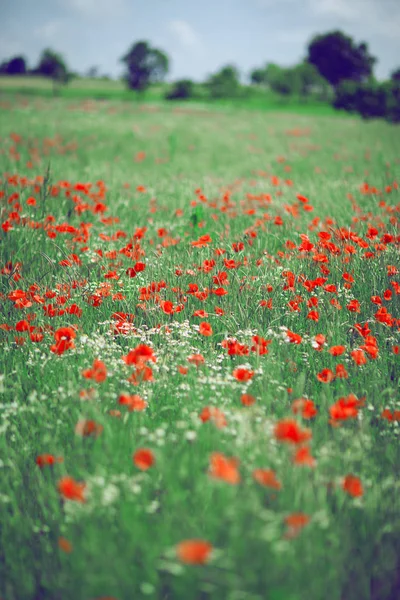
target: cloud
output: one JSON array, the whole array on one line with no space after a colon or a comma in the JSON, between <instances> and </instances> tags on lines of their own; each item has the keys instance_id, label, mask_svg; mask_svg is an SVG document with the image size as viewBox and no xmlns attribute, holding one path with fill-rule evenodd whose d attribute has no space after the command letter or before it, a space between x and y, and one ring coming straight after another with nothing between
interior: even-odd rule
<instances>
[{"instance_id":1,"label":"cloud","mask_svg":"<svg viewBox=\"0 0 400 600\"><path fill-rule=\"evenodd\" d=\"M298 5L298 0L255 0L256 5L261 8L274 8L277 6L288 6L288 5L297 3Z\"/></svg>"},{"instance_id":2,"label":"cloud","mask_svg":"<svg viewBox=\"0 0 400 600\"><path fill-rule=\"evenodd\" d=\"M365 31L365 36L376 35L400 40L400 0L253 0L259 8L270 9L283 8L288 11L302 13L308 16L310 24L315 29L314 21L318 22L318 28L323 20L328 28L345 28L349 26Z\"/></svg>"},{"instance_id":3,"label":"cloud","mask_svg":"<svg viewBox=\"0 0 400 600\"><path fill-rule=\"evenodd\" d=\"M67 0L67 3L70 9L84 17L91 19L102 19L122 16L125 14L127 7L127 0Z\"/></svg>"},{"instance_id":4,"label":"cloud","mask_svg":"<svg viewBox=\"0 0 400 600\"><path fill-rule=\"evenodd\" d=\"M198 48L201 44L200 40L197 34L189 23L183 20L173 20L168 23L168 28L178 41L181 45L187 48Z\"/></svg>"},{"instance_id":5,"label":"cloud","mask_svg":"<svg viewBox=\"0 0 400 600\"><path fill-rule=\"evenodd\" d=\"M57 20L52 20L39 27L34 30L35 37L39 38L45 41L52 41L56 38L60 31L62 27L61 21Z\"/></svg>"},{"instance_id":6,"label":"cloud","mask_svg":"<svg viewBox=\"0 0 400 600\"><path fill-rule=\"evenodd\" d=\"M357 11L359 7L357 7L357 0L352 0L351 2L348 0L309 0L309 5L312 12L316 15L337 17L352 21L357 17ZM369 3L369 0L362 0L367 4Z\"/></svg>"},{"instance_id":7,"label":"cloud","mask_svg":"<svg viewBox=\"0 0 400 600\"><path fill-rule=\"evenodd\" d=\"M318 17L330 19L339 19L346 24L357 26L365 30L365 35L379 35L399 39L400 23L400 5L397 0L306 0L313 15Z\"/></svg>"}]
</instances>

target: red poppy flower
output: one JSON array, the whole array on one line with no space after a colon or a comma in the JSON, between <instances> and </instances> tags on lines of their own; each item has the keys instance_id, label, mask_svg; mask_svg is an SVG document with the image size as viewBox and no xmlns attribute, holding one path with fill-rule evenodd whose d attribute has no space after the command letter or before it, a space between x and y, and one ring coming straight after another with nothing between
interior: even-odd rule
<instances>
[{"instance_id":1,"label":"red poppy flower","mask_svg":"<svg viewBox=\"0 0 400 600\"><path fill-rule=\"evenodd\" d=\"M245 406L252 406L256 401L255 397L249 394L242 394L241 397L241 403Z\"/></svg>"},{"instance_id":2,"label":"red poppy flower","mask_svg":"<svg viewBox=\"0 0 400 600\"><path fill-rule=\"evenodd\" d=\"M58 490L61 495L66 499L67 499L79 502L85 502L85 496L86 484L84 483L78 482L70 476L65 476L59 480L58 485Z\"/></svg>"},{"instance_id":3,"label":"red poppy flower","mask_svg":"<svg viewBox=\"0 0 400 600\"><path fill-rule=\"evenodd\" d=\"M294 400L292 404L292 411L295 415L300 413L303 418L308 419L314 418L317 415L318 411L315 406L314 402L310 399L300 398L301 399Z\"/></svg>"},{"instance_id":4,"label":"red poppy flower","mask_svg":"<svg viewBox=\"0 0 400 600\"><path fill-rule=\"evenodd\" d=\"M208 561L213 548L212 544L202 539L191 539L189 540L185 540L179 543L176 547L176 554L178 559L185 564L196 565L206 564Z\"/></svg>"},{"instance_id":5,"label":"red poppy flower","mask_svg":"<svg viewBox=\"0 0 400 600\"><path fill-rule=\"evenodd\" d=\"M199 328L199 333L204 336L211 336L213 332L211 325L207 322L201 322Z\"/></svg>"},{"instance_id":6,"label":"red poppy flower","mask_svg":"<svg viewBox=\"0 0 400 600\"><path fill-rule=\"evenodd\" d=\"M133 462L139 469L144 471L147 470L153 466L155 462L155 458L153 453L150 449L146 448L141 448L136 450L133 456Z\"/></svg>"},{"instance_id":7,"label":"red poppy flower","mask_svg":"<svg viewBox=\"0 0 400 600\"><path fill-rule=\"evenodd\" d=\"M304 446L297 449L292 459L294 464L308 466L313 468L316 464L316 460L311 454L310 448L308 446Z\"/></svg>"},{"instance_id":8,"label":"red poppy flower","mask_svg":"<svg viewBox=\"0 0 400 600\"><path fill-rule=\"evenodd\" d=\"M103 430L103 425L99 424L95 422L97 421L84 419L79 421L75 427L75 433L83 437L87 437L91 436L93 437L97 437L101 434Z\"/></svg>"},{"instance_id":9,"label":"red poppy flower","mask_svg":"<svg viewBox=\"0 0 400 600\"><path fill-rule=\"evenodd\" d=\"M147 361L158 362L155 356L152 348L142 343L132 350L129 351L127 355L122 357L122 360L128 365L136 365L143 366Z\"/></svg>"},{"instance_id":10,"label":"red poppy flower","mask_svg":"<svg viewBox=\"0 0 400 600\"><path fill-rule=\"evenodd\" d=\"M364 351L360 349L357 349L351 352L351 356L355 363L359 366L363 365L367 363L367 360Z\"/></svg>"},{"instance_id":11,"label":"red poppy flower","mask_svg":"<svg viewBox=\"0 0 400 600\"><path fill-rule=\"evenodd\" d=\"M292 444L299 444L309 440L312 436L311 430L307 429L302 429L296 420L292 419L284 419L277 422L274 429L274 435L277 440L281 442Z\"/></svg>"},{"instance_id":12,"label":"red poppy flower","mask_svg":"<svg viewBox=\"0 0 400 600\"><path fill-rule=\"evenodd\" d=\"M346 350L346 347L342 345L337 345L339 346L333 346L327 351L333 356L339 356L343 354Z\"/></svg>"},{"instance_id":13,"label":"red poppy flower","mask_svg":"<svg viewBox=\"0 0 400 600\"><path fill-rule=\"evenodd\" d=\"M81 371L83 376L88 379L92 379L99 383L105 381L107 377L107 369L105 364L101 360L95 359L92 368Z\"/></svg>"},{"instance_id":14,"label":"red poppy flower","mask_svg":"<svg viewBox=\"0 0 400 600\"><path fill-rule=\"evenodd\" d=\"M261 485L274 489L279 490L283 487L282 486L281 482L276 478L276 474L273 470L269 469L255 469L252 474L255 481Z\"/></svg>"},{"instance_id":15,"label":"red poppy flower","mask_svg":"<svg viewBox=\"0 0 400 600\"><path fill-rule=\"evenodd\" d=\"M38 466L42 468L45 466L52 466L57 463L62 463L64 459L61 457L55 457L54 455L50 454L41 454L36 457L35 461Z\"/></svg>"},{"instance_id":16,"label":"red poppy flower","mask_svg":"<svg viewBox=\"0 0 400 600\"><path fill-rule=\"evenodd\" d=\"M232 485L235 485L239 483L241 478L238 469L239 461L235 458L228 458L223 454L215 451L210 458L210 462L209 475L214 478L222 480Z\"/></svg>"},{"instance_id":17,"label":"red poppy flower","mask_svg":"<svg viewBox=\"0 0 400 600\"><path fill-rule=\"evenodd\" d=\"M133 411L140 412L144 410L147 406L147 402L138 395L121 394L119 398L119 404L122 405L127 406L129 411Z\"/></svg>"},{"instance_id":18,"label":"red poppy flower","mask_svg":"<svg viewBox=\"0 0 400 600\"><path fill-rule=\"evenodd\" d=\"M204 357L200 354L192 354L194 355L190 355L187 360L192 364L194 364L198 367L200 365L205 363Z\"/></svg>"},{"instance_id":19,"label":"red poppy flower","mask_svg":"<svg viewBox=\"0 0 400 600\"><path fill-rule=\"evenodd\" d=\"M235 378L236 379L241 382L245 382L253 378L254 374L255 374L254 371L251 371L243 367L237 367L232 373L232 374Z\"/></svg>"},{"instance_id":20,"label":"red poppy flower","mask_svg":"<svg viewBox=\"0 0 400 600\"><path fill-rule=\"evenodd\" d=\"M359 497L363 496L364 492L362 484L360 479L353 475L349 474L345 476L345 477L342 483L343 490L353 497Z\"/></svg>"},{"instance_id":21,"label":"red poppy flower","mask_svg":"<svg viewBox=\"0 0 400 600\"><path fill-rule=\"evenodd\" d=\"M215 407L205 407L202 411L199 416L200 419L203 423L212 420L218 428L224 428L227 424L226 418L223 412L219 408Z\"/></svg>"},{"instance_id":22,"label":"red poppy flower","mask_svg":"<svg viewBox=\"0 0 400 600\"><path fill-rule=\"evenodd\" d=\"M321 372L317 374L317 379L321 382L325 383L329 383L334 380L335 376L333 372L330 369L326 368L321 371Z\"/></svg>"}]
</instances>

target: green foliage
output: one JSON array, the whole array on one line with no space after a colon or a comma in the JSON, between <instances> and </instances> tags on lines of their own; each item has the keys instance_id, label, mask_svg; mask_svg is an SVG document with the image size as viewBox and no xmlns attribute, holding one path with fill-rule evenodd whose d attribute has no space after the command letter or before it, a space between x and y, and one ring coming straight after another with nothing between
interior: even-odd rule
<instances>
[{"instance_id":1,"label":"green foliage","mask_svg":"<svg viewBox=\"0 0 400 600\"><path fill-rule=\"evenodd\" d=\"M45 49L42 53L37 66L34 70L35 73L44 77L50 78L59 83L67 83L69 78L68 69L62 55L50 49Z\"/></svg>"},{"instance_id":2,"label":"green foliage","mask_svg":"<svg viewBox=\"0 0 400 600\"><path fill-rule=\"evenodd\" d=\"M373 75L373 68L376 58L369 54L368 46L364 42L357 45L351 37L338 30L315 36L308 45L308 52L307 61L315 66L319 72L329 83L335 87L345 80L352 80L362 82L368 80Z\"/></svg>"},{"instance_id":3,"label":"green foliage","mask_svg":"<svg viewBox=\"0 0 400 600\"><path fill-rule=\"evenodd\" d=\"M215 99L222 98L236 98L240 93L239 70L233 65L227 65L216 73L210 76L205 85L207 86L211 98Z\"/></svg>"},{"instance_id":4,"label":"green foliage","mask_svg":"<svg viewBox=\"0 0 400 600\"><path fill-rule=\"evenodd\" d=\"M265 67L257 69L251 72L250 77L251 81L256 84L268 87L273 91L281 96L295 96L302 99L310 98L313 95L322 99L326 99L328 95L329 84L319 73L315 66L307 62L303 62L291 67L282 67L274 63L268 63Z\"/></svg>"},{"instance_id":5,"label":"green foliage","mask_svg":"<svg viewBox=\"0 0 400 600\"><path fill-rule=\"evenodd\" d=\"M169 69L169 58L163 51L156 48L151 47L147 41L140 41L132 45L128 53L120 59L126 66L125 80L129 88L141 92L143 91L152 83L163 81Z\"/></svg>"},{"instance_id":6,"label":"green foliage","mask_svg":"<svg viewBox=\"0 0 400 600\"><path fill-rule=\"evenodd\" d=\"M265 69L259 68L253 70L250 74L250 79L253 84L260 85L266 84L265 71Z\"/></svg>"}]
</instances>

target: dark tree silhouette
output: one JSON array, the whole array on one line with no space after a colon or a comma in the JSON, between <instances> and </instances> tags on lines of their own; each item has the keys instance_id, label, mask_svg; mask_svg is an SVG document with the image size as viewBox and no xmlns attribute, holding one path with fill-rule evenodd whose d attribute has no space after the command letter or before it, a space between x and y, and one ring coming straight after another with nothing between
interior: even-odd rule
<instances>
[{"instance_id":1,"label":"dark tree silhouette","mask_svg":"<svg viewBox=\"0 0 400 600\"><path fill-rule=\"evenodd\" d=\"M250 76L251 83L257 85L265 85L266 83L266 76L265 69L259 68L258 68L251 71Z\"/></svg>"},{"instance_id":2,"label":"dark tree silhouette","mask_svg":"<svg viewBox=\"0 0 400 600\"><path fill-rule=\"evenodd\" d=\"M120 60L126 64L126 72L124 77L130 89L141 91L145 90L151 83L162 81L167 73L169 68L169 61L168 57L163 51L151 47L147 41L139 41L133 45L125 56Z\"/></svg>"},{"instance_id":3,"label":"dark tree silhouette","mask_svg":"<svg viewBox=\"0 0 400 600\"><path fill-rule=\"evenodd\" d=\"M53 79L54 82L65 83L68 81L68 70L66 64L62 55L48 48L43 51L38 64L34 72L36 74Z\"/></svg>"},{"instance_id":4,"label":"dark tree silhouette","mask_svg":"<svg viewBox=\"0 0 400 600\"><path fill-rule=\"evenodd\" d=\"M7 75L25 75L27 71L26 62L25 58L22 56L16 56L4 62L0 66L0 73Z\"/></svg>"},{"instance_id":5,"label":"dark tree silhouette","mask_svg":"<svg viewBox=\"0 0 400 600\"><path fill-rule=\"evenodd\" d=\"M188 79L180 80L175 82L171 90L168 91L165 97L168 100L173 100L188 99L194 97L194 85L192 81Z\"/></svg>"},{"instance_id":6,"label":"dark tree silhouette","mask_svg":"<svg viewBox=\"0 0 400 600\"><path fill-rule=\"evenodd\" d=\"M68 82L70 78L69 72L63 57L62 55L48 48L43 51L38 63L37 67L33 70L33 74L40 75L52 79L53 83L53 94L56 95L59 90L59 86Z\"/></svg>"},{"instance_id":7,"label":"dark tree silhouette","mask_svg":"<svg viewBox=\"0 0 400 600\"><path fill-rule=\"evenodd\" d=\"M391 80L394 81L400 81L400 68L397 69L391 73Z\"/></svg>"},{"instance_id":8,"label":"dark tree silhouette","mask_svg":"<svg viewBox=\"0 0 400 600\"><path fill-rule=\"evenodd\" d=\"M315 66L319 72L331 85L335 87L345 80L350 80L362 82L369 80L373 73L373 68L376 58L370 55L368 49L367 44L363 43L357 45L351 37L338 30L321 35L316 35L309 44L307 61Z\"/></svg>"}]
</instances>

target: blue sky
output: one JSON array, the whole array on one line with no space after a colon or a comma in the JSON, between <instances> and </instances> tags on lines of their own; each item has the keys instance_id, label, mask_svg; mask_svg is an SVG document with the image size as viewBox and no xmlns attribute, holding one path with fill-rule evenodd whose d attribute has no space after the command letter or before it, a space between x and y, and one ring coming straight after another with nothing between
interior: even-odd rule
<instances>
[{"instance_id":1,"label":"blue sky","mask_svg":"<svg viewBox=\"0 0 400 600\"><path fill-rule=\"evenodd\" d=\"M1 35L0 40L0 61L20 53L27 57L30 65L34 66L42 49L48 46L62 53L71 69L82 73L92 66L99 66L100 72L115 76L122 74L122 66L118 60L135 41L146 39L153 45L164 50L170 56L171 66L168 80L187 77L200 81L227 63L235 64L245 78L252 68L271 62L286 65L294 64L305 55L307 42L314 34L339 28L351 35L359 42L366 41L372 54L377 57L376 74L380 79L386 78L393 69L400 66L400 0L196 0L48 0L0 0Z\"/></svg>"}]
</instances>

